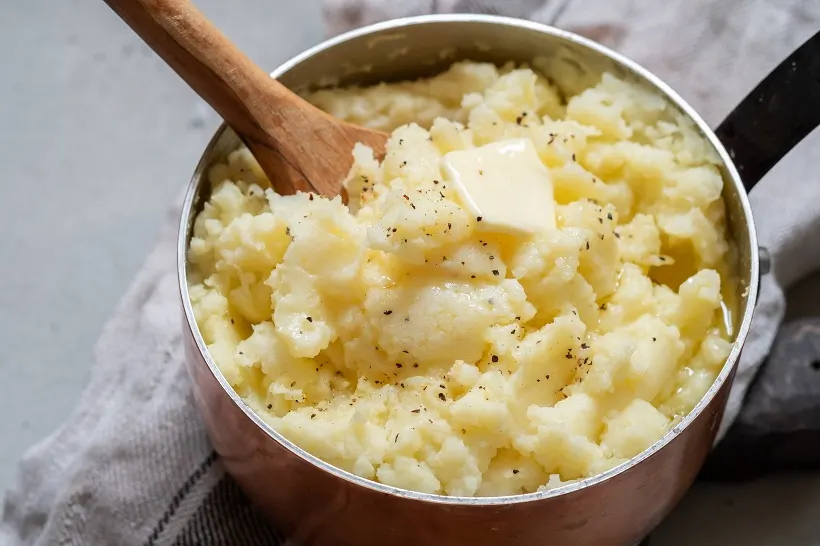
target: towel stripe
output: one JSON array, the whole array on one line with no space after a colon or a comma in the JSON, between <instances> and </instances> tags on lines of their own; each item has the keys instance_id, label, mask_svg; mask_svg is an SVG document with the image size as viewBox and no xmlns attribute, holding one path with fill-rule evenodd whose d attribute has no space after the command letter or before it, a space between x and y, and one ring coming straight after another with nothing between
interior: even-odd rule
<instances>
[{"instance_id":1,"label":"towel stripe","mask_svg":"<svg viewBox=\"0 0 820 546\"><path fill-rule=\"evenodd\" d=\"M247 545L262 546L281 546L285 543L276 531L254 508L232 479L226 474L212 490L177 538L172 546L196 546L217 544L227 546L243 546Z\"/></svg>"},{"instance_id":2,"label":"towel stripe","mask_svg":"<svg viewBox=\"0 0 820 546\"><path fill-rule=\"evenodd\" d=\"M218 455L213 450L204 461L199 465L173 497L168 507L154 528L147 541L144 546L155 546L157 541L165 528L169 523L182 502L201 478L206 474L209 469L217 461Z\"/></svg>"}]
</instances>

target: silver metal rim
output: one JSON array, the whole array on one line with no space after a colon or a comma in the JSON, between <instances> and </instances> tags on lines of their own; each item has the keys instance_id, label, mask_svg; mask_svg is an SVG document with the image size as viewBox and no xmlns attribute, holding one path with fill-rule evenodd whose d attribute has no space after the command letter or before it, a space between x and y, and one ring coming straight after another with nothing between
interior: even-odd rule
<instances>
[{"instance_id":1,"label":"silver metal rim","mask_svg":"<svg viewBox=\"0 0 820 546\"><path fill-rule=\"evenodd\" d=\"M378 492L433 503L451 505L507 505L541 500L568 494L605 481L635 466L657 453L678 436L710 403L728 378L737 362L749 331L758 292L759 276L759 261L757 237L749 200L738 173L729 155L711 129L695 111L673 90L659 78L633 61L593 41L570 32L534 22L501 16L462 14L416 16L393 20L364 27L337 36L307 50L279 66L271 75L275 77L315 54L349 40L379 31L426 24L460 22L480 22L528 29L556 36L601 53L647 80L694 121L715 148L724 164L737 191L747 223L750 251L750 280L747 303L738 332L729 357L711 387L690 413L655 443L637 456L603 473L542 492L500 497L468 497L442 496L406 490L372 481L334 467L297 446L267 424L240 398L229 384L211 357L203 340L194 316L187 287L187 250L188 228L198 181L206 168L207 153L219 139L226 127L222 125L208 144L190 182L183 206L178 241L178 281L187 324L193 335L199 351L212 373L223 389L252 422L274 440L302 459L339 478Z\"/></svg>"}]
</instances>

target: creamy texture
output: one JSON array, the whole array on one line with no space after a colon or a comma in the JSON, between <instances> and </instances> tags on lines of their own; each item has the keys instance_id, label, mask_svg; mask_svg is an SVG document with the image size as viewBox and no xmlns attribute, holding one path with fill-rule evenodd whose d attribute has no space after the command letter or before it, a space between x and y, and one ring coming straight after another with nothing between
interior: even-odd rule
<instances>
[{"instance_id":1,"label":"creamy texture","mask_svg":"<svg viewBox=\"0 0 820 546\"><path fill-rule=\"evenodd\" d=\"M556 228L552 185L547 171L530 139L512 139L489 144L474 149L453 151L443 157L443 168L446 179L452 182L460 202L477 220L476 231L530 235Z\"/></svg>"},{"instance_id":2,"label":"creamy texture","mask_svg":"<svg viewBox=\"0 0 820 546\"><path fill-rule=\"evenodd\" d=\"M530 69L461 62L436 78L371 88L322 91L308 98L339 118L393 132L382 163L363 145L354 150L355 162L346 181L349 204L310 195L279 196L269 191L262 171L246 149L239 149L209 172L214 191L196 219L190 249L189 292L200 331L213 359L238 394L270 425L309 452L345 470L397 487L446 495L507 495L534 491L598 473L641 453L689 411L713 382L732 346L720 310L733 281L717 158L689 121L658 97L610 76L565 102L546 80ZM532 182L532 210L508 200L514 212L492 205L505 199L493 183L507 189ZM536 153L540 168L526 151L513 166L491 144L512 141ZM464 172L492 164L490 181L462 176L460 188L448 168ZM511 212L530 219L526 227L508 229L517 220Z\"/></svg>"}]
</instances>

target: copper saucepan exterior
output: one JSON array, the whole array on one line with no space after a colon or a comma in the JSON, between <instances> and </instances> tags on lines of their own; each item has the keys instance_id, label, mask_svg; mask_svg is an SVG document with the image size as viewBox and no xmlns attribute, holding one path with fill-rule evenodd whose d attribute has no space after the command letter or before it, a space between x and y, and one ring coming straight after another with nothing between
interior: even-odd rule
<instances>
[{"instance_id":1,"label":"copper saucepan exterior","mask_svg":"<svg viewBox=\"0 0 820 546\"><path fill-rule=\"evenodd\" d=\"M530 61L568 95L597 82L604 71L654 89L693 121L721 159L729 232L738 256L739 278L734 319L735 342L730 356L711 388L689 415L646 451L606 473L541 493L495 498L445 497L406 491L375 483L332 467L291 443L256 416L228 384L206 349L193 315L186 284L187 252L194 218L208 196L207 169L240 144L235 134L223 124L207 147L191 181L183 209L178 252L178 269L183 308L187 365L194 386L195 398L215 447L230 475L289 540L306 545L405 546L467 544L474 546L525 545L629 545L642 539L671 509L691 485L711 447L722 416L740 353L748 332L758 291L759 255L756 234L746 190L729 153L702 119L666 84L630 60L594 42L567 32L522 20L476 15L435 15L396 20L360 29L327 41L280 66L272 75L294 90L332 85L367 84L433 75L455 61L465 59L503 63L509 61Z\"/></svg>"}]
</instances>

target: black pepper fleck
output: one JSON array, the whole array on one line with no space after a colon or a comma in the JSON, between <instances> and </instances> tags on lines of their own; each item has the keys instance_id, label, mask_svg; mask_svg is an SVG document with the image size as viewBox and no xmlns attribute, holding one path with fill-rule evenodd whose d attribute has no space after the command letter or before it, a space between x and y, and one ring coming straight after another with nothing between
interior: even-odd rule
<instances>
[{"instance_id":1,"label":"black pepper fleck","mask_svg":"<svg viewBox=\"0 0 820 546\"><path fill-rule=\"evenodd\" d=\"M382 314L386 315L390 315L394 312L391 310L387 310Z\"/></svg>"},{"instance_id":2,"label":"black pepper fleck","mask_svg":"<svg viewBox=\"0 0 820 546\"><path fill-rule=\"evenodd\" d=\"M491 359L493 363L497 363L499 361L499 357L496 355L492 355Z\"/></svg>"},{"instance_id":3,"label":"black pepper fleck","mask_svg":"<svg viewBox=\"0 0 820 546\"><path fill-rule=\"evenodd\" d=\"M492 271L493 275L495 276L499 276L499 270L495 269L493 270Z\"/></svg>"},{"instance_id":4,"label":"black pepper fleck","mask_svg":"<svg viewBox=\"0 0 820 546\"><path fill-rule=\"evenodd\" d=\"M443 393L439 393L438 396L440 400L445 401L446 401L446 395Z\"/></svg>"}]
</instances>

